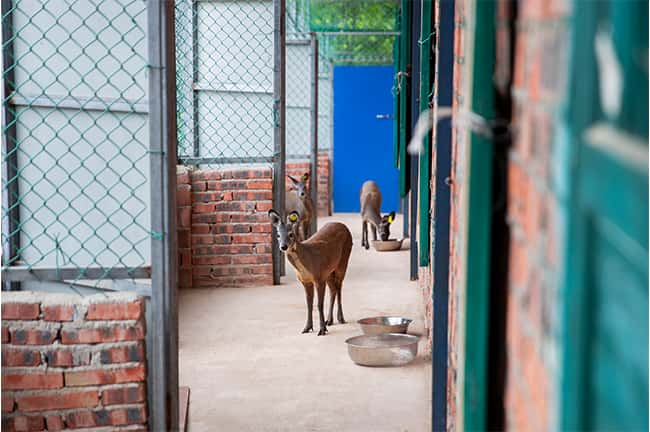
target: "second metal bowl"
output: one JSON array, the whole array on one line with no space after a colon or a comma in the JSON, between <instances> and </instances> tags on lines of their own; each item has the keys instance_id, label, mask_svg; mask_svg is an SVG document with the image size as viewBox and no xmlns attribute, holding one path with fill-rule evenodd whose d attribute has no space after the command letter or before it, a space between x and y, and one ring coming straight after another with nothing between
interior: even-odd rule
<instances>
[{"instance_id":1,"label":"second metal bowl","mask_svg":"<svg viewBox=\"0 0 650 432\"><path fill-rule=\"evenodd\" d=\"M357 321L365 335L375 335L387 333L406 333L409 325L413 321L407 318L394 316L379 316L375 317L372 317L361 319Z\"/></svg>"},{"instance_id":2,"label":"second metal bowl","mask_svg":"<svg viewBox=\"0 0 650 432\"><path fill-rule=\"evenodd\" d=\"M363 335L350 338L345 341L348 347L348 353L352 361L360 365L369 366L399 366L407 364L414 360L417 354L418 343L419 337L411 335L401 334L382 334L373 336Z\"/></svg>"}]
</instances>

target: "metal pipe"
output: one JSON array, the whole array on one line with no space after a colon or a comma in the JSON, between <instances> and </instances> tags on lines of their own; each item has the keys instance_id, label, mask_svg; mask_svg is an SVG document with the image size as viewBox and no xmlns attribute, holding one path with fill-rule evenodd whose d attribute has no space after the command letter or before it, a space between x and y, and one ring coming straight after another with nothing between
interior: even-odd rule
<instances>
[{"instance_id":1,"label":"metal pipe","mask_svg":"<svg viewBox=\"0 0 650 432\"><path fill-rule=\"evenodd\" d=\"M286 0L274 0L274 65L273 69L274 115L274 128L273 183L273 207L283 213L285 205L285 179L286 145L285 127L286 79L286 29L285 24ZM284 266L284 256L280 253L276 236L272 236L273 282L279 285Z\"/></svg>"},{"instance_id":2,"label":"metal pipe","mask_svg":"<svg viewBox=\"0 0 650 432\"><path fill-rule=\"evenodd\" d=\"M12 0L2 0L1 7L2 14L3 72L2 78L3 84L3 118L2 128L4 132L2 143L2 179L6 186L3 190L3 207L2 228L5 238L3 245L3 267L19 258L18 253L20 249L20 219L18 170L16 129L15 116L8 97L13 93L13 86L15 82L14 71L14 65L15 59L13 45L13 31ZM20 283L8 281L3 284L3 290L20 290Z\"/></svg>"},{"instance_id":3,"label":"metal pipe","mask_svg":"<svg viewBox=\"0 0 650 432\"><path fill-rule=\"evenodd\" d=\"M194 157L200 157L200 136L198 123L199 117L199 98L197 85L199 80L199 72L198 74L199 64L198 37L198 1L191 1L191 20L192 24L191 28L192 38L192 73L191 78L192 100L192 118L191 123L193 140L192 145L193 150L192 153Z\"/></svg>"},{"instance_id":4,"label":"metal pipe","mask_svg":"<svg viewBox=\"0 0 650 432\"><path fill-rule=\"evenodd\" d=\"M432 292L433 299L432 348L432 430L446 430L447 410L447 373L448 351L448 327L450 224L450 209L451 204L450 187L452 134L451 121L447 119L438 123L436 134L436 165L435 174L434 235L432 245L434 252L434 284ZM439 24L438 71L436 75L438 95L438 104L444 106L452 104L453 96L454 52L454 0L439 0Z\"/></svg>"},{"instance_id":5,"label":"metal pipe","mask_svg":"<svg viewBox=\"0 0 650 432\"><path fill-rule=\"evenodd\" d=\"M151 335L151 354L148 358L148 387L150 429L157 430L178 430L178 343L177 286L176 203L176 82L174 32L174 2L162 2L158 0L147 0L148 19L149 109L151 210L151 253L152 273L151 326L148 330Z\"/></svg>"},{"instance_id":6,"label":"metal pipe","mask_svg":"<svg viewBox=\"0 0 650 432\"><path fill-rule=\"evenodd\" d=\"M319 104L318 96L319 48L317 37L315 33L311 33L311 99L310 103L311 107L310 115L311 137L311 151L310 158L311 166L310 189L312 201L315 207L315 211L311 223L311 233L315 233L318 228L317 220L318 214L318 102Z\"/></svg>"}]
</instances>

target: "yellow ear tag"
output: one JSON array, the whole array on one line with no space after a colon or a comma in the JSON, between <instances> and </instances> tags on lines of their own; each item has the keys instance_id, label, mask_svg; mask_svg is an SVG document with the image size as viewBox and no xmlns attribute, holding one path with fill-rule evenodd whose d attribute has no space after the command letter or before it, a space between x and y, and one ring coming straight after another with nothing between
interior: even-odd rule
<instances>
[{"instance_id":1,"label":"yellow ear tag","mask_svg":"<svg viewBox=\"0 0 650 432\"><path fill-rule=\"evenodd\" d=\"M393 218L392 216L388 216L388 221L389 223L393 223Z\"/></svg>"},{"instance_id":2,"label":"yellow ear tag","mask_svg":"<svg viewBox=\"0 0 650 432\"><path fill-rule=\"evenodd\" d=\"M309 178L309 174L305 174L302 176L302 180L304 181L307 181Z\"/></svg>"},{"instance_id":3,"label":"yellow ear tag","mask_svg":"<svg viewBox=\"0 0 650 432\"><path fill-rule=\"evenodd\" d=\"M296 222L298 219L297 215L293 214L289 215L289 218L288 218L290 222Z\"/></svg>"}]
</instances>

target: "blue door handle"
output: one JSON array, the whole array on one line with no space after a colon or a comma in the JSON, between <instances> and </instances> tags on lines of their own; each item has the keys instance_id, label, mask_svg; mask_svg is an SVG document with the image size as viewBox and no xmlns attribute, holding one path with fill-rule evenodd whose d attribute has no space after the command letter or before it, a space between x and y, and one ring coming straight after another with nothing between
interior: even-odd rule
<instances>
[{"instance_id":1,"label":"blue door handle","mask_svg":"<svg viewBox=\"0 0 650 432\"><path fill-rule=\"evenodd\" d=\"M391 114L377 114L376 117L376 119L392 119L393 117L393 115Z\"/></svg>"}]
</instances>

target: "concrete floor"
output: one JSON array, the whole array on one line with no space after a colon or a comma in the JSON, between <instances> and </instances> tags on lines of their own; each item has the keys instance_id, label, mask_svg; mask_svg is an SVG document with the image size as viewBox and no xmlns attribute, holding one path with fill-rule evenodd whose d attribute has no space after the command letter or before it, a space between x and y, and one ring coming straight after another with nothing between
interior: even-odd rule
<instances>
[{"instance_id":1,"label":"concrete floor","mask_svg":"<svg viewBox=\"0 0 650 432\"><path fill-rule=\"evenodd\" d=\"M414 318L408 333L420 335L423 330L423 310L418 283L408 281L408 250L381 253L361 248L359 215L338 214L329 218L320 218L320 224L333 220L342 221L351 229L354 239L353 252L343 288L343 308L347 324L330 326L328 335L319 338L315 333L301 334L306 315L304 292L289 264L282 285L261 287L183 290L180 296L180 384L190 387L189 431L292 431L417 432L430 430L431 382L430 356L423 355L424 340L420 342L418 358L408 366L392 368L372 368L355 365L349 358L344 340L360 333L355 320L369 316L392 314ZM392 233L401 233L401 218L397 218ZM317 331L318 314L315 306L314 320Z\"/></svg>"}]
</instances>

